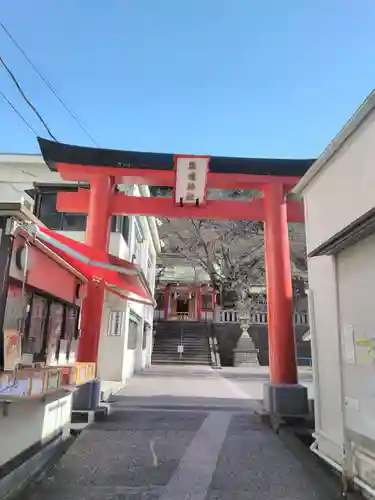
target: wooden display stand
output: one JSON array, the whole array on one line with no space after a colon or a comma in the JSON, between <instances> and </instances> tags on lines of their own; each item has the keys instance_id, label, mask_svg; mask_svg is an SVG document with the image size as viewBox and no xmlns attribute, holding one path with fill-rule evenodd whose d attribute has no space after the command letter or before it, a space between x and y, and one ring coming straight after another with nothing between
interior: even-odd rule
<instances>
[{"instance_id":1,"label":"wooden display stand","mask_svg":"<svg viewBox=\"0 0 375 500\"><path fill-rule=\"evenodd\" d=\"M33 398L40 398L56 391L60 389L62 380L61 371L55 367L48 367L44 368L38 367L33 368L22 368L11 373L9 372L3 374L2 379L2 383L0 391L0 400L23 400Z\"/></svg>"},{"instance_id":2,"label":"wooden display stand","mask_svg":"<svg viewBox=\"0 0 375 500\"><path fill-rule=\"evenodd\" d=\"M73 387L77 385L77 369L75 365L60 365L59 368L62 374L62 385L65 386Z\"/></svg>"},{"instance_id":3,"label":"wooden display stand","mask_svg":"<svg viewBox=\"0 0 375 500\"><path fill-rule=\"evenodd\" d=\"M77 362L75 365L77 369L77 385L81 385L87 382L95 379L96 371L96 365L95 363L91 363Z\"/></svg>"},{"instance_id":4,"label":"wooden display stand","mask_svg":"<svg viewBox=\"0 0 375 500\"><path fill-rule=\"evenodd\" d=\"M31 367L26 366L22 366L14 371L0 372L0 400L7 401L23 400L41 398L60 389L67 389L77 387L95 379L96 373L96 363L77 363L73 365L47 367L35 365Z\"/></svg>"},{"instance_id":5,"label":"wooden display stand","mask_svg":"<svg viewBox=\"0 0 375 500\"><path fill-rule=\"evenodd\" d=\"M90 363L78 362L73 365L58 366L62 373L62 385L67 386L79 386L90 381L95 379L96 373L96 363Z\"/></svg>"}]
</instances>

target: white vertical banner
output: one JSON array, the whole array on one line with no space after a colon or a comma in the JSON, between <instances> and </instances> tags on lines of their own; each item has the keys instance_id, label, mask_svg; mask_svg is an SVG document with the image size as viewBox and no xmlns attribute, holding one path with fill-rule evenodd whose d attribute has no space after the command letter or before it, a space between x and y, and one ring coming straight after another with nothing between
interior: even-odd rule
<instances>
[{"instance_id":1,"label":"white vertical banner","mask_svg":"<svg viewBox=\"0 0 375 500\"><path fill-rule=\"evenodd\" d=\"M210 157L206 156L199 157L195 156L180 156L176 155L175 158L176 182L175 189L175 201L177 204L202 205L206 202L207 181L208 168Z\"/></svg>"}]
</instances>

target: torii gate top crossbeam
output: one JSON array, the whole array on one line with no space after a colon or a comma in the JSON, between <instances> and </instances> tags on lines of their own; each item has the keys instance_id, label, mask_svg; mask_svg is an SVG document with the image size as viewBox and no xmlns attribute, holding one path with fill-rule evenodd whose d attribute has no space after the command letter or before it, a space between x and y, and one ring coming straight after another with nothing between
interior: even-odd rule
<instances>
[{"instance_id":1,"label":"torii gate top crossbeam","mask_svg":"<svg viewBox=\"0 0 375 500\"><path fill-rule=\"evenodd\" d=\"M67 180L73 180L88 181L92 173L112 175L118 183L129 183L170 186L175 186L174 154L122 151L69 145L38 138L40 147L44 160L52 171L59 171L63 178ZM251 189L270 183L283 181L285 186L293 186L306 172L314 160L310 159L270 159L225 157L211 156L210 161L210 171L208 177L208 187L224 189Z\"/></svg>"}]
</instances>

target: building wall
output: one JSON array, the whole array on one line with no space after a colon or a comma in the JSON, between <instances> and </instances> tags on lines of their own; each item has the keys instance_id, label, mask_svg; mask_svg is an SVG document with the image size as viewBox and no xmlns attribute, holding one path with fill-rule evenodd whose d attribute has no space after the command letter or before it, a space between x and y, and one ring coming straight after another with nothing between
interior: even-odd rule
<instances>
[{"instance_id":1,"label":"building wall","mask_svg":"<svg viewBox=\"0 0 375 500\"><path fill-rule=\"evenodd\" d=\"M372 350L375 327L375 319L373 313L373 297L375 293L375 233L334 256L315 257L309 261L309 276L313 302L310 306L314 323L312 329L315 389L317 395L315 407L316 415L316 435L319 451L341 465L344 463L343 448L346 438L350 439L354 450L356 474L363 480L375 488L375 442L374 419L375 410L374 395L374 354ZM368 343L362 343L364 339L368 339Z\"/></svg>"},{"instance_id":2,"label":"building wall","mask_svg":"<svg viewBox=\"0 0 375 500\"><path fill-rule=\"evenodd\" d=\"M4 464L28 448L37 443L46 441L54 436L59 432L65 431L69 428L70 422L72 399L72 395L68 395L47 404L40 401L20 403L12 403L7 406L8 412L7 416L0 412L0 440L1 444L0 461L0 467Z\"/></svg>"},{"instance_id":3,"label":"building wall","mask_svg":"<svg viewBox=\"0 0 375 500\"><path fill-rule=\"evenodd\" d=\"M375 233L337 255L337 274L341 341L343 350L343 360L342 367L344 378L344 389L346 401L346 426L356 432L364 435L373 442L375 448L375 404L374 393L375 389L374 368L375 355L370 346L374 346L375 318L373 310L375 291ZM363 339L369 339L369 344L362 344ZM354 358L351 357L351 351L354 351Z\"/></svg>"},{"instance_id":4,"label":"building wall","mask_svg":"<svg viewBox=\"0 0 375 500\"><path fill-rule=\"evenodd\" d=\"M307 221L306 230L307 250L310 252L329 238L372 208L374 204L375 171L374 167L375 147L375 113L372 113L346 142L329 163L312 181L305 189L303 194Z\"/></svg>"},{"instance_id":5,"label":"building wall","mask_svg":"<svg viewBox=\"0 0 375 500\"><path fill-rule=\"evenodd\" d=\"M375 234L372 234L334 255L310 258L308 263L310 324L314 374L316 445L320 454L342 466L352 467L347 471L375 489L375 425L374 341L375 321L373 311L373 298L375 291ZM375 155L375 114L373 111L309 184L304 189L303 195L305 203L307 246L310 252L334 236L341 230L375 207L373 189L375 178L373 163ZM352 465L345 464L345 450L349 441L354 455Z\"/></svg>"},{"instance_id":6,"label":"building wall","mask_svg":"<svg viewBox=\"0 0 375 500\"><path fill-rule=\"evenodd\" d=\"M147 349L142 349L142 337L145 320L152 326L153 322L153 309L138 303L126 301L111 293L106 293L102 321L99 346L98 367L98 376L104 381L104 385L110 392L110 383L113 383L113 389L120 383L125 384L126 380L132 376L135 371L140 371L150 365L152 342L147 342ZM142 269L147 278L148 272L147 263L150 257L154 265L149 274L151 291L154 291L155 279L156 253L147 223L142 217L140 221L145 238L141 252L137 252L137 243L135 224L135 218L131 216L129 231L129 245L120 233L110 233L109 252L118 257L131 260L134 254L142 258L136 262ZM128 349L129 322L131 310L141 318L136 349ZM120 336L109 335L108 327L110 313L115 311L124 313L124 323ZM61 233L78 241L84 241L85 233L80 231L61 231Z\"/></svg>"},{"instance_id":7,"label":"building wall","mask_svg":"<svg viewBox=\"0 0 375 500\"><path fill-rule=\"evenodd\" d=\"M152 325L152 308L124 300L110 293L106 293L100 336L98 368L98 374L103 380L102 391L106 396L123 386L127 378L133 375L135 370L140 370L150 364L152 344L149 340L144 350L142 343L143 324L146 320ZM70 425L72 404L72 396L69 394L47 403L40 401L24 403L20 402L7 405L7 412L0 412L0 466L6 463L32 446L50 439L62 432L67 433ZM23 198L32 203L32 199L24 191L33 189L35 183L62 183L59 174L50 172L39 155L0 155L0 201L5 202L18 202ZM138 252L134 226L136 218L130 217L129 246L121 233L111 233L109 252L118 257L131 260L133 254L141 255L141 260L137 262L144 271L149 280L150 287L154 291L156 252L147 221L141 219L145 241L143 245L142 252ZM141 318L136 350L128 349L129 317L131 307ZM109 315L114 311L124 312L124 319L120 335L109 335ZM84 231L63 231L65 235L79 241L84 241ZM50 284L51 291L61 295L61 289L56 288L58 282L54 279ZM152 263L151 269L147 265L150 255ZM47 275L49 269L43 269ZM70 298L64 295L65 300Z\"/></svg>"},{"instance_id":8,"label":"building wall","mask_svg":"<svg viewBox=\"0 0 375 500\"><path fill-rule=\"evenodd\" d=\"M106 381L123 382L137 370L141 370L150 363L151 356L152 342L148 341L146 349L142 349L142 337L144 321L147 321L152 327L153 321L153 309L137 303L125 301L112 294L106 294L106 299L103 310L102 326L100 338L98 368L99 374ZM40 155L0 155L0 198L2 202L19 202L22 197L34 202L24 191L33 189L34 183L57 184L64 183L57 172L50 172ZM109 253L124 259L132 260L135 255L139 258L136 262L142 269L149 282L150 288L154 292L155 283L156 251L149 225L145 217L138 218L144 238L140 251L136 236L136 217L130 217L128 244L121 233L110 233ZM138 350L127 349L129 319L130 309L141 318ZM108 336L108 319L111 311L121 311L125 313L124 329L120 336ZM84 231L60 231L66 236L78 241L84 241L85 235ZM140 196L140 189L135 185L132 195ZM151 258L151 268L147 265Z\"/></svg>"},{"instance_id":9,"label":"building wall","mask_svg":"<svg viewBox=\"0 0 375 500\"><path fill-rule=\"evenodd\" d=\"M105 297L105 304L103 308L102 324L100 336L98 363L97 365L98 375L102 380L106 381L125 382L123 375L123 367L125 360L127 347L127 335L128 311L127 302L117 297L113 297L113 294L106 292ZM124 319L120 335L110 335L109 326L109 320L111 311L120 311L124 312ZM132 371L129 375L131 377Z\"/></svg>"},{"instance_id":10,"label":"building wall","mask_svg":"<svg viewBox=\"0 0 375 500\"><path fill-rule=\"evenodd\" d=\"M55 183L69 183L61 179L59 173L50 171L40 155L22 155L0 154L0 198L2 202L19 202L21 197L23 197L32 203L32 199L25 193L25 190L33 189L34 182Z\"/></svg>"}]
</instances>

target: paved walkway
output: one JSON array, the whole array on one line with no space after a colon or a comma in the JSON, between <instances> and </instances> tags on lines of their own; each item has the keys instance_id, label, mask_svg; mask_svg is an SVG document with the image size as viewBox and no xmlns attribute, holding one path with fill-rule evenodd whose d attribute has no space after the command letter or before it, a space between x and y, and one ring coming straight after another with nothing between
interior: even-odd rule
<instances>
[{"instance_id":1,"label":"paved walkway","mask_svg":"<svg viewBox=\"0 0 375 500\"><path fill-rule=\"evenodd\" d=\"M36 500L44 497L50 500L193 500L302 500L331 499L336 497L324 490L321 482L316 480L273 432L261 424L256 412L259 405L256 394L252 397L255 385L254 376L258 384L268 376L260 371L254 374L239 370L215 371L205 367L181 367L157 366L131 379L127 387L115 397L115 412L104 422L96 424L82 434L59 462L36 488L23 496L22 500ZM246 391L246 378L252 388Z\"/></svg>"}]
</instances>

